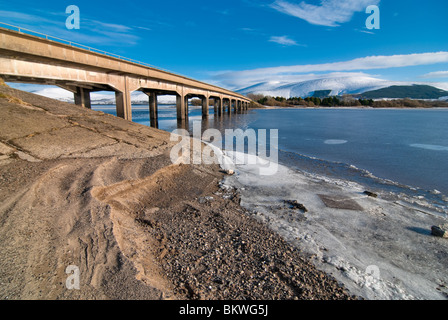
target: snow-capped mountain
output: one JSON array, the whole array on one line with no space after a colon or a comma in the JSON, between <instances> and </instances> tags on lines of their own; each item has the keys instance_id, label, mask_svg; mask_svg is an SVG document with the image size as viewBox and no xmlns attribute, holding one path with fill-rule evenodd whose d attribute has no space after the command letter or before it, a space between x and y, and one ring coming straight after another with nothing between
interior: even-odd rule
<instances>
[{"instance_id":1,"label":"snow-capped mountain","mask_svg":"<svg viewBox=\"0 0 448 320\"><path fill-rule=\"evenodd\" d=\"M392 81L361 75L352 75L348 76L326 76L321 78L302 81L297 75L297 81L289 79L286 81L277 81L263 82L235 91L244 95L251 93L260 94L267 96L291 98L292 97L304 97L313 96L316 91L330 91L330 96L349 94L361 94L380 89L388 88L394 86L428 85L443 90L448 91L448 82L440 82L436 83L426 82L414 82ZM33 87L32 90L24 90L47 97L70 103L74 103L74 96L71 92L58 87L50 86L40 87ZM90 96L93 105L115 105L115 96L113 92L107 92L92 92ZM133 105L145 105L149 103L148 96L139 91L131 93L131 100ZM158 104L176 104L176 97L172 95L158 97ZM446 101L447 96L439 98Z\"/></svg>"},{"instance_id":2,"label":"snow-capped mountain","mask_svg":"<svg viewBox=\"0 0 448 320\"><path fill-rule=\"evenodd\" d=\"M418 83L391 81L365 76L352 76L348 77L338 77L317 79L304 81L290 82L284 82L274 81L261 83L236 91L246 95L250 93L259 94L276 97L279 96L287 98L296 97L305 97L312 96L316 91L327 90L331 91L330 95L359 94L369 91L376 90L393 86L420 84L427 84L444 90L448 89L448 84L444 83Z\"/></svg>"}]
</instances>

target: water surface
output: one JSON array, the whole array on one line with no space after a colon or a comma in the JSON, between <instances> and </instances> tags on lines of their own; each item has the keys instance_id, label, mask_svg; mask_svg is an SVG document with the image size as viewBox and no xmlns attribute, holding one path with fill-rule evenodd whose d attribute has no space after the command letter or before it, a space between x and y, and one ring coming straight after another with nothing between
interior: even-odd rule
<instances>
[{"instance_id":1,"label":"water surface","mask_svg":"<svg viewBox=\"0 0 448 320\"><path fill-rule=\"evenodd\" d=\"M358 183L374 191L406 195L417 199L422 198L437 206L447 208L448 180L448 109L442 109L310 109L262 109L252 110L243 114L215 116L212 107L208 121L202 122L203 130L207 128L216 128L220 130L240 128L244 129L279 129L279 138L280 162L309 173L323 175L333 178L350 180ZM176 106L161 105L159 109L159 128L168 131L177 129ZM149 126L149 109L144 106L133 107L133 121ZM190 131L194 121L201 121L201 107L190 107L189 127ZM93 108L115 115L115 106L97 106Z\"/></svg>"}]
</instances>

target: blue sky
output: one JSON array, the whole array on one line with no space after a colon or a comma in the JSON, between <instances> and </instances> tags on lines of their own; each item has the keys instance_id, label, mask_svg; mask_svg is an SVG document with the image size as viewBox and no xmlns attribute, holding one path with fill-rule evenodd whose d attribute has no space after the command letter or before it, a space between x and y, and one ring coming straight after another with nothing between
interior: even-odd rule
<instances>
[{"instance_id":1,"label":"blue sky","mask_svg":"<svg viewBox=\"0 0 448 320\"><path fill-rule=\"evenodd\" d=\"M418 1L414 0L303 0L245 0L207 1L199 0L177 1L168 0L160 1L56 1L0 0L0 21L49 34L138 60L200 80L211 82L232 89L238 89L258 82L281 79L305 80L315 77L350 74L371 76L393 81L448 82L448 2L437 0ZM365 8L369 5L377 5L380 10L380 30L367 30ZM68 16L65 12L67 5L79 6L81 18L79 30L68 30L65 25Z\"/></svg>"}]
</instances>

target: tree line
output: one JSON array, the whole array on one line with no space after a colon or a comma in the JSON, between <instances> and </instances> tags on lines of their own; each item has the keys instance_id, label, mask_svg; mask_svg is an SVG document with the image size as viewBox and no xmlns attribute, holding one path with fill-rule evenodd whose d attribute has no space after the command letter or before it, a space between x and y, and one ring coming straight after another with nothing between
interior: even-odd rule
<instances>
[{"instance_id":1,"label":"tree line","mask_svg":"<svg viewBox=\"0 0 448 320\"><path fill-rule=\"evenodd\" d=\"M448 107L448 102L435 100L435 101L407 99L383 100L378 100L359 98L354 97L350 95L337 96L321 98L317 97L308 97L304 98L298 97L293 97L289 98L265 96L261 94L248 94L249 98L261 105L266 106L292 107L296 106L309 107L361 107L384 108L421 108Z\"/></svg>"}]
</instances>

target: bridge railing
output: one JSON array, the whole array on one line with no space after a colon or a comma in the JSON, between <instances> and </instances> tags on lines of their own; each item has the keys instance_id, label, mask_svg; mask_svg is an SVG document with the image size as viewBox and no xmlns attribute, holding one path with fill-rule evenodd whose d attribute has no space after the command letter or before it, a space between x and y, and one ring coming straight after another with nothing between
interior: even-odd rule
<instances>
[{"instance_id":1,"label":"bridge railing","mask_svg":"<svg viewBox=\"0 0 448 320\"><path fill-rule=\"evenodd\" d=\"M17 31L21 33L32 35L48 40L66 44L73 47L77 47L92 52L101 54L129 62L146 66L152 68L175 74L175 73L165 69L158 67L152 65L144 62L129 58L102 50L94 48L68 40L49 35L28 29L9 24L0 21L0 26L2 26L6 29Z\"/></svg>"}]
</instances>

